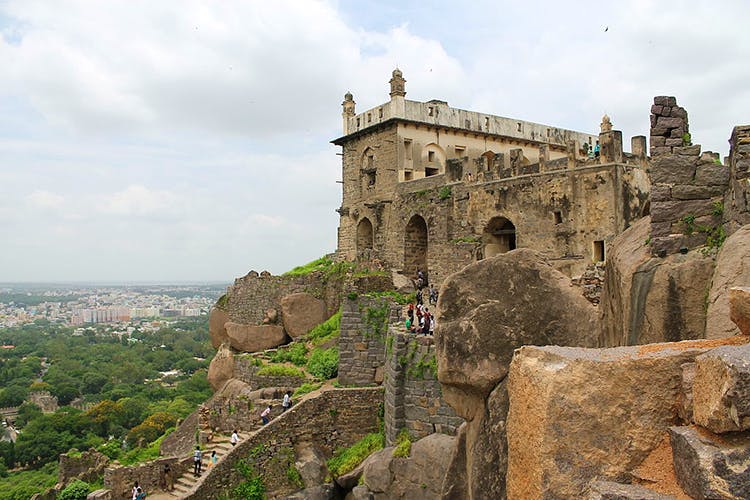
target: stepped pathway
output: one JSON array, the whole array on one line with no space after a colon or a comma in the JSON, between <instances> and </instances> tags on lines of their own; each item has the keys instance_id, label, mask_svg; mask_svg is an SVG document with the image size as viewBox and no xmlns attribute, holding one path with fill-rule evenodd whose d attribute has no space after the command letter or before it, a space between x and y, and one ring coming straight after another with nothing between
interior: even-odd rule
<instances>
[{"instance_id":1,"label":"stepped pathway","mask_svg":"<svg viewBox=\"0 0 750 500\"><path fill-rule=\"evenodd\" d=\"M219 463L232 449L232 446L228 437L221 437L206 444L202 451L202 476L195 477L191 469L175 479L173 491L166 493L155 495L149 495L149 498L156 500L163 500L186 497L196 486L202 477L208 474L209 470L208 466L212 451L216 451ZM246 439L251 433L238 433L240 441Z\"/></svg>"}]
</instances>

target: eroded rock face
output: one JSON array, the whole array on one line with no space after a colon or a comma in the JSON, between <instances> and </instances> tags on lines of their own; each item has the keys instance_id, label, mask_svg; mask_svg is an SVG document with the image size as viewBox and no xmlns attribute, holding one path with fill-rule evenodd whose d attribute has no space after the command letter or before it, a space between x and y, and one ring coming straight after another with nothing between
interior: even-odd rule
<instances>
[{"instance_id":1,"label":"eroded rock face","mask_svg":"<svg viewBox=\"0 0 750 500\"><path fill-rule=\"evenodd\" d=\"M287 338L283 328L277 325L247 325L228 321L225 325L231 347L240 352L257 352L277 347L287 342Z\"/></svg>"},{"instance_id":2,"label":"eroded rock face","mask_svg":"<svg viewBox=\"0 0 750 500\"><path fill-rule=\"evenodd\" d=\"M708 340L603 349L590 349L550 346L540 347L526 346L516 351L508 379L510 406L507 423L508 457L507 489L509 498L576 498L593 479L600 478L623 480L662 441L665 431L674 423L681 390L683 365L690 362L713 346Z\"/></svg>"},{"instance_id":3,"label":"eroded rock face","mask_svg":"<svg viewBox=\"0 0 750 500\"><path fill-rule=\"evenodd\" d=\"M750 430L750 344L738 346L725 346L719 347L696 358L696 373L693 385L693 420L698 424L716 433Z\"/></svg>"},{"instance_id":4,"label":"eroded rock face","mask_svg":"<svg viewBox=\"0 0 750 500\"><path fill-rule=\"evenodd\" d=\"M307 293L301 293L289 294L281 299L281 314L284 328L289 336L294 339L309 332L310 329L326 320L326 306L325 302Z\"/></svg>"},{"instance_id":5,"label":"eroded rock face","mask_svg":"<svg viewBox=\"0 0 750 500\"><path fill-rule=\"evenodd\" d=\"M740 333L738 327L730 318L729 297L729 289L733 287L750 285L750 225L745 225L726 239L716 259L716 267L713 277L708 300L706 334L706 338L718 338L732 336Z\"/></svg>"},{"instance_id":6,"label":"eroded rock face","mask_svg":"<svg viewBox=\"0 0 750 500\"><path fill-rule=\"evenodd\" d=\"M734 287L729 290L730 316L731 320L735 323L743 335L750 335L750 287Z\"/></svg>"},{"instance_id":7,"label":"eroded rock face","mask_svg":"<svg viewBox=\"0 0 750 500\"><path fill-rule=\"evenodd\" d=\"M588 500L672 500L676 498L672 495L664 495L635 484L623 484L607 481L595 481L591 486Z\"/></svg>"},{"instance_id":8,"label":"eroded rock face","mask_svg":"<svg viewBox=\"0 0 750 500\"><path fill-rule=\"evenodd\" d=\"M221 344L216 354L210 363L207 376L208 381L214 391L216 391L222 387L227 380L233 378L234 374L234 357L232 352L228 345Z\"/></svg>"},{"instance_id":9,"label":"eroded rock face","mask_svg":"<svg viewBox=\"0 0 750 500\"><path fill-rule=\"evenodd\" d=\"M652 258L647 240L650 236L648 217L640 220L617 237L613 242L607 261L601 306L602 320L602 335L599 346L608 347L705 338L706 316L704 305L714 270L714 261L697 250L684 255L676 254L663 258Z\"/></svg>"},{"instance_id":10,"label":"eroded rock face","mask_svg":"<svg viewBox=\"0 0 750 500\"><path fill-rule=\"evenodd\" d=\"M230 320L227 312L214 306L209 313L209 333L212 346L217 350L221 344L228 341L228 337L225 325Z\"/></svg>"},{"instance_id":11,"label":"eroded rock face","mask_svg":"<svg viewBox=\"0 0 750 500\"><path fill-rule=\"evenodd\" d=\"M464 440L463 451L457 450L443 492L444 498L487 498L503 498L505 494L506 443L505 422L507 411L507 392L502 381L506 377L514 349L524 345L544 345L548 344L592 346L596 344L599 326L596 309L571 286L569 278L554 269L532 250L520 249L478 262L451 276L445 281L440 293L435 337L439 379L445 399L467 422L459 441ZM468 486L459 485L464 480Z\"/></svg>"},{"instance_id":12,"label":"eroded rock face","mask_svg":"<svg viewBox=\"0 0 750 500\"><path fill-rule=\"evenodd\" d=\"M691 427L673 427L669 429L676 479L685 492L693 498L750 499L750 436L746 433L718 437L704 431L700 432Z\"/></svg>"}]
</instances>

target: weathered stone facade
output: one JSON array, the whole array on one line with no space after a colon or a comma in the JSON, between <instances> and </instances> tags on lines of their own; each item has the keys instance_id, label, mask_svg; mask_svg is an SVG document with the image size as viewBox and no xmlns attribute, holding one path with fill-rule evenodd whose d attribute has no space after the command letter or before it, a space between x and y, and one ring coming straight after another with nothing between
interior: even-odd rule
<instances>
[{"instance_id":1,"label":"weathered stone facade","mask_svg":"<svg viewBox=\"0 0 750 500\"><path fill-rule=\"evenodd\" d=\"M362 386L383 382L383 368L385 364L385 346L388 325L399 321L401 307L385 298L372 298L364 296L359 296L354 299L344 299L342 303L342 314L340 326L338 381L343 385L357 385Z\"/></svg>"},{"instance_id":2,"label":"weathered stone facade","mask_svg":"<svg viewBox=\"0 0 750 500\"><path fill-rule=\"evenodd\" d=\"M635 141L634 154L623 153L621 132L613 131L607 117L598 136L451 108L444 101L417 102L404 100L403 95L391 93L391 102L355 116L351 99L344 102L345 136L332 142L343 147L343 199L340 214L337 257L342 259L375 258L411 277L419 269L429 274L429 280L438 283L470 262L518 247L533 247L569 276L580 274L588 264L605 260L607 243L643 214L649 189L648 179L644 169L645 147L643 140ZM595 139L601 144L601 154L589 160L579 148L584 141L590 145Z\"/></svg>"},{"instance_id":3,"label":"weathered stone facade","mask_svg":"<svg viewBox=\"0 0 750 500\"><path fill-rule=\"evenodd\" d=\"M433 433L455 435L457 428L464 422L445 401L442 396L441 386L437 379L437 365L435 354L434 339L430 336L418 336L401 331L401 327L393 327L389 330L387 359L385 375L385 403L384 412L386 443L392 446L402 429L406 429L413 438L419 439Z\"/></svg>"}]
</instances>

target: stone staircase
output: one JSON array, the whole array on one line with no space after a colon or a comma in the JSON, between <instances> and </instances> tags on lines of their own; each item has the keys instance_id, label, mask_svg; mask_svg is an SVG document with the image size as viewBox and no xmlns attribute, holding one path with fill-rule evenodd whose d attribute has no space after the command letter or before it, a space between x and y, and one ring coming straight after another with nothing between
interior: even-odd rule
<instances>
[{"instance_id":1,"label":"stone staircase","mask_svg":"<svg viewBox=\"0 0 750 500\"><path fill-rule=\"evenodd\" d=\"M214 440L202 448L202 472L201 476L197 477L193 475L192 466L183 474L175 479L173 491L169 492L171 497L184 498L189 495L204 476L208 474L209 470L209 464L212 451L215 451L218 459L217 463L221 461L233 448L228 437L223 437ZM248 437L251 433L238 433L240 442Z\"/></svg>"}]
</instances>

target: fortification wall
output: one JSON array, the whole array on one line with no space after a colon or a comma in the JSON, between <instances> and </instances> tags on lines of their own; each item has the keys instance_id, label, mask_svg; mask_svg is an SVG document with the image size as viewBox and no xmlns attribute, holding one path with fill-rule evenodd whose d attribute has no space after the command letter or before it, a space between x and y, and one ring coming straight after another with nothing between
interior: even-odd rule
<instances>
[{"instance_id":1,"label":"fortification wall","mask_svg":"<svg viewBox=\"0 0 750 500\"><path fill-rule=\"evenodd\" d=\"M339 359L338 380L343 385L369 385L383 382L383 367L385 363L385 347L388 324L399 322L401 307L385 298L373 298L359 295L356 299L344 299L342 306L341 331L339 339Z\"/></svg>"},{"instance_id":2,"label":"fortification wall","mask_svg":"<svg viewBox=\"0 0 750 500\"><path fill-rule=\"evenodd\" d=\"M436 363L434 341L431 336L418 336L401 331L401 327L391 327L389 334L385 383L384 414L386 441L388 445L392 445L403 428L413 437L418 439L433 433L454 434L463 421L443 399L440 383L436 379L437 364Z\"/></svg>"},{"instance_id":3,"label":"fortification wall","mask_svg":"<svg viewBox=\"0 0 750 500\"><path fill-rule=\"evenodd\" d=\"M359 388L354 389L338 389L326 391L317 396L303 401L278 417L245 440L241 442L208 473L199 488L187 498L192 499L211 499L220 498L244 479L236 467L239 460L246 459L255 470L261 474L269 497L290 493L300 488L291 483L287 475L289 466L294 464L296 448L313 447L325 457L331 457L335 449L349 446L368 433L376 431L378 426L378 408L382 401L382 388Z\"/></svg>"},{"instance_id":4,"label":"fortification wall","mask_svg":"<svg viewBox=\"0 0 750 500\"><path fill-rule=\"evenodd\" d=\"M750 223L750 125L734 127L730 140L730 153L729 157L730 179L730 190L727 194L725 206L727 212L728 230L731 234L742 226Z\"/></svg>"}]
</instances>

